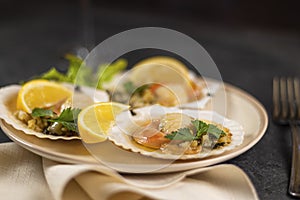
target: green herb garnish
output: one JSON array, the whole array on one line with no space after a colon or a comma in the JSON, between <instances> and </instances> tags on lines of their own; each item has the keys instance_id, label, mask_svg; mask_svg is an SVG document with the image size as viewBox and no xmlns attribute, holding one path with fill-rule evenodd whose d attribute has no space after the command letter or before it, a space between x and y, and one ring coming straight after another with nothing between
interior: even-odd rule
<instances>
[{"instance_id":1,"label":"green herb garnish","mask_svg":"<svg viewBox=\"0 0 300 200\"><path fill-rule=\"evenodd\" d=\"M132 81L127 81L129 82L125 82L123 85L126 92L126 93L131 94L132 94L135 89L135 87Z\"/></svg>"},{"instance_id":2,"label":"green herb garnish","mask_svg":"<svg viewBox=\"0 0 300 200\"><path fill-rule=\"evenodd\" d=\"M124 88L127 94L134 94L132 93L142 95L144 91L150 87L150 84L146 84L141 86L137 88L132 81L127 81L129 82L125 82L123 85Z\"/></svg>"},{"instance_id":3,"label":"green herb garnish","mask_svg":"<svg viewBox=\"0 0 300 200\"><path fill-rule=\"evenodd\" d=\"M72 108L74 109L68 108L66 109L64 109L60 115L57 118L53 119L49 119L48 121L52 122L56 122L60 123L69 130L77 132L77 126L76 122L79 114L81 110L77 108Z\"/></svg>"},{"instance_id":4,"label":"green herb garnish","mask_svg":"<svg viewBox=\"0 0 300 200\"><path fill-rule=\"evenodd\" d=\"M98 89L102 89L104 83L111 81L116 74L124 70L127 66L127 61L124 59L120 59L109 65L105 64L99 66L96 72L93 71L91 67L87 66L82 59L76 56L71 54L66 54L65 59L69 61L68 69L66 73L59 72L56 68L52 67L49 71L36 78L38 78L63 82L75 83L80 86L94 86L98 88Z\"/></svg>"},{"instance_id":5,"label":"green herb garnish","mask_svg":"<svg viewBox=\"0 0 300 200\"><path fill-rule=\"evenodd\" d=\"M74 83L74 81L75 81L82 78L85 79L85 75L90 73L91 70L86 67L85 64L82 59L74 55L70 54L66 54L65 58L69 61L69 65L68 70L66 74L67 82L71 82ZM83 77L77 77L77 75L80 75ZM78 73L80 69L80 73L78 74Z\"/></svg>"},{"instance_id":6,"label":"green herb garnish","mask_svg":"<svg viewBox=\"0 0 300 200\"><path fill-rule=\"evenodd\" d=\"M222 137L220 136L225 136L226 134L223 130L219 129L216 125L211 124L207 126L209 126L207 133L212 135L216 137L217 138Z\"/></svg>"},{"instance_id":7,"label":"green herb garnish","mask_svg":"<svg viewBox=\"0 0 300 200\"><path fill-rule=\"evenodd\" d=\"M144 84L146 85L143 85L137 88L134 93L139 93L137 94L142 95L144 91L150 87L150 85L148 84Z\"/></svg>"},{"instance_id":8,"label":"green herb garnish","mask_svg":"<svg viewBox=\"0 0 300 200\"><path fill-rule=\"evenodd\" d=\"M109 65L103 65L99 66L97 74L99 78L100 77L98 81L97 88L102 88L104 83L111 81L115 75L124 70L127 66L127 61L124 59L120 59Z\"/></svg>"},{"instance_id":9,"label":"green herb garnish","mask_svg":"<svg viewBox=\"0 0 300 200\"><path fill-rule=\"evenodd\" d=\"M79 113L80 113L81 109L75 108L68 108L64 109L61 113L58 118L54 119L52 119L56 122L60 122L64 121L69 122L75 121L78 117Z\"/></svg>"},{"instance_id":10,"label":"green herb garnish","mask_svg":"<svg viewBox=\"0 0 300 200\"><path fill-rule=\"evenodd\" d=\"M51 110L39 108L35 108L32 112L31 115L34 117L46 117L46 120L49 122L56 122L61 124L66 128L71 131L73 131L78 132L77 127L77 119L81 109L76 108L70 109L72 108L68 108L64 109L58 117L54 118L52 118L56 116L56 114Z\"/></svg>"},{"instance_id":11,"label":"green herb garnish","mask_svg":"<svg viewBox=\"0 0 300 200\"><path fill-rule=\"evenodd\" d=\"M220 129L215 125L211 124L208 124L202 121L196 119L191 122L192 123L194 127L191 129L189 128L181 128L176 131L174 131L171 133L166 135L165 137L171 140L181 140L185 141L200 140L204 134L208 134L212 135L217 138L218 138L227 134L222 130ZM196 130L196 134L194 135L193 136L192 130L194 128Z\"/></svg>"},{"instance_id":12,"label":"green herb garnish","mask_svg":"<svg viewBox=\"0 0 300 200\"><path fill-rule=\"evenodd\" d=\"M207 133L208 127L208 126L205 122L198 120L193 120L192 123L194 126L196 130L196 138L199 139L201 138L203 134Z\"/></svg>"},{"instance_id":13,"label":"green herb garnish","mask_svg":"<svg viewBox=\"0 0 300 200\"><path fill-rule=\"evenodd\" d=\"M52 117L56 114L51 110L50 110L39 108L34 108L31 114L33 117Z\"/></svg>"},{"instance_id":14,"label":"green herb garnish","mask_svg":"<svg viewBox=\"0 0 300 200\"><path fill-rule=\"evenodd\" d=\"M195 139L193 138L195 138L191 132L192 131L188 128L181 128L176 131L174 131L171 133L166 135L165 137L171 140L176 140L191 141Z\"/></svg>"},{"instance_id":15,"label":"green herb garnish","mask_svg":"<svg viewBox=\"0 0 300 200\"><path fill-rule=\"evenodd\" d=\"M53 67L53 68L50 69L50 70L43 74L42 75L40 78L49 80L53 80L61 82L67 82L67 77L63 74L58 71L57 70L57 69Z\"/></svg>"}]
</instances>

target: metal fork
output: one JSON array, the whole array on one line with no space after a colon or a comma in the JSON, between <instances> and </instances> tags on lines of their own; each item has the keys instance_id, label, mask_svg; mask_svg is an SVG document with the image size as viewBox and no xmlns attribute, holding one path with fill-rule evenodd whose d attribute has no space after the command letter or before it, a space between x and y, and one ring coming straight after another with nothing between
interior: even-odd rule
<instances>
[{"instance_id":1,"label":"metal fork","mask_svg":"<svg viewBox=\"0 0 300 200\"><path fill-rule=\"evenodd\" d=\"M289 193L293 196L300 197L300 133L299 129L298 124L300 120L300 83L298 78L284 77L275 77L273 80L273 120L278 123L283 125L286 124L290 125L292 134L292 161L290 177L289 189Z\"/></svg>"}]
</instances>

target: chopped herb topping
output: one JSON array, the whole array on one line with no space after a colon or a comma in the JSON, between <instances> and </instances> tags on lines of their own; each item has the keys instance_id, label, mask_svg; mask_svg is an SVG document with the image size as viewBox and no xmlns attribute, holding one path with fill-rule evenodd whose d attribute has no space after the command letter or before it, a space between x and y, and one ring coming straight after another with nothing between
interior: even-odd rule
<instances>
[{"instance_id":1,"label":"chopped herb topping","mask_svg":"<svg viewBox=\"0 0 300 200\"><path fill-rule=\"evenodd\" d=\"M191 141L195 139L193 138L195 138L191 132L192 131L188 128L181 128L176 131L174 131L171 133L166 135L165 137L171 140L176 140Z\"/></svg>"},{"instance_id":2,"label":"chopped herb topping","mask_svg":"<svg viewBox=\"0 0 300 200\"><path fill-rule=\"evenodd\" d=\"M48 121L53 122L57 122L61 124L69 130L72 131L78 132L77 127L77 119L79 114L81 110L77 108L72 108L74 109L68 108L66 109L64 109L61 114L60 114L58 118L53 119L49 119Z\"/></svg>"},{"instance_id":3,"label":"chopped herb topping","mask_svg":"<svg viewBox=\"0 0 300 200\"><path fill-rule=\"evenodd\" d=\"M51 110L50 110L39 108L34 108L31 114L33 117L52 117L56 114Z\"/></svg>"},{"instance_id":4,"label":"chopped herb topping","mask_svg":"<svg viewBox=\"0 0 300 200\"><path fill-rule=\"evenodd\" d=\"M58 117L54 118L57 115L51 110L50 110L39 108L35 108L32 112L31 116L32 115L34 117L46 117L48 122L56 122L61 124L66 128L71 131L78 132L77 127L76 121L81 110L77 108L72 108L74 109L68 108L64 109Z\"/></svg>"},{"instance_id":5,"label":"chopped herb topping","mask_svg":"<svg viewBox=\"0 0 300 200\"><path fill-rule=\"evenodd\" d=\"M192 131L192 129L185 127L187 128L181 128L176 131L174 131L171 133L166 135L165 137L171 140L179 140L188 141L197 140L201 140L202 136L206 134L209 134L217 138L218 138L227 134L222 130L220 129L215 125L211 124L208 124L200 120L196 120L198 119L194 120L193 119L192 123L196 131L196 132L195 136Z\"/></svg>"}]
</instances>

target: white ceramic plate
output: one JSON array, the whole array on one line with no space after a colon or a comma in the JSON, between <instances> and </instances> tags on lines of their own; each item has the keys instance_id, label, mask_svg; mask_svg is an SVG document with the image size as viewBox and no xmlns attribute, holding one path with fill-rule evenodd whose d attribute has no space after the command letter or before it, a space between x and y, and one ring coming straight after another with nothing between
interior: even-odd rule
<instances>
[{"instance_id":1,"label":"white ceramic plate","mask_svg":"<svg viewBox=\"0 0 300 200\"><path fill-rule=\"evenodd\" d=\"M141 108L134 110L135 114L133 117L129 111L123 112L116 116L116 125L112 127L111 131L108 135L108 139L118 146L130 151L139 153L146 156L151 156L156 158L177 160L178 159L182 160L193 159L201 159L209 156L216 155L220 154L226 151L231 150L243 143L244 131L242 127L239 123L232 120L226 118L213 111L207 111L186 109L182 109L159 106L160 105L150 106ZM142 121L146 119L157 118L168 113L181 113L185 115L189 116L195 119L208 120L220 124L225 127L229 129L229 131L232 135L230 144L221 148L210 150L202 151L198 153L194 154L184 154L182 152L180 153L184 155L178 155L170 153L163 153L160 149L156 150L150 149L146 149L134 142L131 135L133 130L140 127L135 125L134 121Z\"/></svg>"},{"instance_id":2,"label":"white ceramic plate","mask_svg":"<svg viewBox=\"0 0 300 200\"><path fill-rule=\"evenodd\" d=\"M234 149L218 155L210 156L205 158L185 161L177 161L171 162L161 159L157 159L124 150L120 148L108 141L102 143L91 145L84 144L79 140L64 141L60 140L55 141L42 139L29 135L24 134L22 131L17 130L2 120L0 121L0 125L9 138L25 148L37 154L56 161L68 163L100 163L105 164L121 172L134 173L153 173L172 172L202 167L219 163L233 158L245 152L255 145L263 136L267 128L268 122L267 114L263 106L253 97L247 93L231 85L225 84L225 100L221 90L212 99L214 108L212 109L222 115L237 122L243 126L245 133L243 143ZM211 109L210 104L207 109ZM93 155L89 154L93 151Z\"/></svg>"}]
</instances>

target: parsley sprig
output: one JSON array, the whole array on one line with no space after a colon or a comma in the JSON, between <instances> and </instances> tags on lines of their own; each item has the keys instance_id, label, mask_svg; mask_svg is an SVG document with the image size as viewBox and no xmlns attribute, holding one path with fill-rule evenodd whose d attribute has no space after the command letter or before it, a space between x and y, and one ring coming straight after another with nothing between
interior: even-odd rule
<instances>
[{"instance_id":1,"label":"parsley sprig","mask_svg":"<svg viewBox=\"0 0 300 200\"><path fill-rule=\"evenodd\" d=\"M168 134L164 137L167 138L171 140L180 140L184 141L201 140L202 136L206 134L209 134L217 138L218 138L227 134L226 133L215 125L213 124L208 124L203 121L196 119L191 122L193 126L192 128L186 128L188 127L178 129L177 131L174 131L169 134ZM196 130L194 135L193 133L193 129Z\"/></svg>"},{"instance_id":2,"label":"parsley sprig","mask_svg":"<svg viewBox=\"0 0 300 200\"><path fill-rule=\"evenodd\" d=\"M176 140L191 141L195 139L195 138L191 132L191 129L187 128L181 128L176 131L171 132L171 133L166 135L165 138L167 138L171 140Z\"/></svg>"},{"instance_id":3,"label":"parsley sprig","mask_svg":"<svg viewBox=\"0 0 300 200\"><path fill-rule=\"evenodd\" d=\"M33 110L31 115L34 117L46 117L46 120L50 122L57 122L61 124L66 128L71 131L78 132L77 127L77 119L81 109L75 108L67 108L63 110L59 116L55 116L57 115L51 110L39 108L36 108Z\"/></svg>"}]
</instances>

